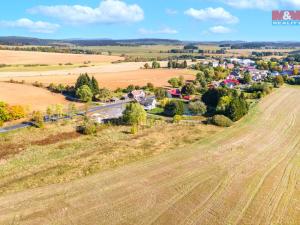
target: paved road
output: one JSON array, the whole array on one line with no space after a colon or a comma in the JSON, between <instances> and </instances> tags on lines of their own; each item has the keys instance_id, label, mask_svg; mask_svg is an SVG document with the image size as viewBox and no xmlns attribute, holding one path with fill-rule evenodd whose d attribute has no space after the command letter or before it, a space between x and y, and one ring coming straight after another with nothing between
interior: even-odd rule
<instances>
[{"instance_id":1,"label":"paved road","mask_svg":"<svg viewBox=\"0 0 300 225\"><path fill-rule=\"evenodd\" d=\"M119 102L102 106L98 106L92 107L88 110L88 113L90 113L106 109L110 108L114 108L120 106L121 106L128 103L132 101L133 100L127 100L125 101ZM0 133L5 133L16 130L26 128L33 126L34 126L34 124L30 122L25 122L15 125L2 128L0 128ZM78 115L84 115L85 113L85 111L82 111L77 114ZM68 118L67 116L66 118Z\"/></svg>"}]
</instances>

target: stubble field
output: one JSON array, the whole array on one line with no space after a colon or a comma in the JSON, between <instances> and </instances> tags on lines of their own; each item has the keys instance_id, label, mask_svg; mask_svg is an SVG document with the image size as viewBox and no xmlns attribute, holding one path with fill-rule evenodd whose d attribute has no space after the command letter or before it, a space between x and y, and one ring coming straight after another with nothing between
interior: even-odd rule
<instances>
[{"instance_id":1,"label":"stubble field","mask_svg":"<svg viewBox=\"0 0 300 225\"><path fill-rule=\"evenodd\" d=\"M126 87L131 84L143 86L150 82L157 86L163 86L168 85L168 80L173 77L177 77L181 75L187 80L191 80L195 79L195 72L190 70L162 69L147 69L149 70L142 69L132 68L132 71L109 72L105 72L101 73L94 71L90 71L88 74L95 77L98 81L100 86L108 88L112 90L118 88L122 88ZM50 75L38 76L20 77L4 78L0 78L0 81L8 81L13 78L16 81L24 81L27 83L41 82L45 85L49 85L51 83L57 84L74 85L77 79L79 74L72 74L68 75Z\"/></svg>"},{"instance_id":2,"label":"stubble field","mask_svg":"<svg viewBox=\"0 0 300 225\"><path fill-rule=\"evenodd\" d=\"M68 105L70 102L66 100L63 95L51 93L50 91L30 85L16 84L0 82L0 101L3 101L11 105L21 105L26 107L29 111L40 110L45 111L48 106L57 104Z\"/></svg>"},{"instance_id":3,"label":"stubble field","mask_svg":"<svg viewBox=\"0 0 300 225\"><path fill-rule=\"evenodd\" d=\"M40 52L22 51L0 50L0 64L14 65L17 64L47 64L72 63L82 63L87 61L91 61L93 63L109 63L115 61L123 59L117 56L97 55L70 54Z\"/></svg>"}]
</instances>

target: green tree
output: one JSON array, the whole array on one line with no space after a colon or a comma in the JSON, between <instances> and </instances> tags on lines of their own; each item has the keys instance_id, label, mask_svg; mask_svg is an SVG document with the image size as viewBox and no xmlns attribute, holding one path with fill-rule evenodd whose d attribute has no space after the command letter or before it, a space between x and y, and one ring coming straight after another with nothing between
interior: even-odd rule
<instances>
[{"instance_id":1,"label":"green tree","mask_svg":"<svg viewBox=\"0 0 300 225\"><path fill-rule=\"evenodd\" d=\"M126 107L125 111L123 113L123 118L124 122L130 125L141 125L146 123L147 115L147 114L143 107L138 103L129 103L131 104L127 104Z\"/></svg>"},{"instance_id":2,"label":"green tree","mask_svg":"<svg viewBox=\"0 0 300 225\"><path fill-rule=\"evenodd\" d=\"M226 89L222 88L216 88L212 89L208 89L202 96L202 100L207 106L216 107L218 105L220 98L227 95L228 94Z\"/></svg>"},{"instance_id":3,"label":"green tree","mask_svg":"<svg viewBox=\"0 0 300 225\"><path fill-rule=\"evenodd\" d=\"M179 83L179 82L178 78L170 78L172 79L168 80L168 83L174 88L176 88L180 86Z\"/></svg>"},{"instance_id":4,"label":"green tree","mask_svg":"<svg viewBox=\"0 0 300 225\"><path fill-rule=\"evenodd\" d=\"M250 84L252 80L251 76L249 72L246 72L244 75L244 79L243 77L244 83L249 84Z\"/></svg>"},{"instance_id":5,"label":"green tree","mask_svg":"<svg viewBox=\"0 0 300 225\"><path fill-rule=\"evenodd\" d=\"M155 96L158 100L160 100L164 99L167 95L167 93L165 89L163 88L156 88L154 92Z\"/></svg>"},{"instance_id":6,"label":"green tree","mask_svg":"<svg viewBox=\"0 0 300 225\"><path fill-rule=\"evenodd\" d=\"M77 80L75 86L76 91L81 87L85 85L90 86L91 82L91 81L87 73L85 74L80 74L80 75Z\"/></svg>"},{"instance_id":7,"label":"green tree","mask_svg":"<svg viewBox=\"0 0 300 225\"><path fill-rule=\"evenodd\" d=\"M193 113L191 114L198 115L203 115L207 112L207 108L205 104L201 101L198 101L194 102L190 102L188 106L189 110Z\"/></svg>"},{"instance_id":8,"label":"green tree","mask_svg":"<svg viewBox=\"0 0 300 225\"><path fill-rule=\"evenodd\" d=\"M191 83L187 83L187 84L183 86L182 91L181 89L182 94L187 95L192 95L196 93L196 87Z\"/></svg>"},{"instance_id":9,"label":"green tree","mask_svg":"<svg viewBox=\"0 0 300 225\"><path fill-rule=\"evenodd\" d=\"M88 102L92 101L93 95L93 94L89 86L88 85L84 85L80 87L76 92L77 97L79 97L79 99L85 102Z\"/></svg>"},{"instance_id":10,"label":"green tree","mask_svg":"<svg viewBox=\"0 0 300 225\"><path fill-rule=\"evenodd\" d=\"M111 98L112 94L111 91L105 88L101 88L103 89L100 89L98 95L96 96L97 98L98 99L102 101L105 101Z\"/></svg>"},{"instance_id":11,"label":"green tree","mask_svg":"<svg viewBox=\"0 0 300 225\"><path fill-rule=\"evenodd\" d=\"M164 114L167 116L174 117L176 115L183 115L184 113L184 105L182 101L176 100L174 100L166 104L164 110Z\"/></svg>"},{"instance_id":12,"label":"green tree","mask_svg":"<svg viewBox=\"0 0 300 225\"><path fill-rule=\"evenodd\" d=\"M240 97L235 97L230 103L227 109L226 116L227 116L233 121L237 121L241 119L242 117L248 113L248 105L245 99L244 99Z\"/></svg>"},{"instance_id":13,"label":"green tree","mask_svg":"<svg viewBox=\"0 0 300 225\"><path fill-rule=\"evenodd\" d=\"M95 78L94 75L91 80L90 87L90 88L93 93L93 95L97 95L99 92L99 86L98 82Z\"/></svg>"},{"instance_id":14,"label":"green tree","mask_svg":"<svg viewBox=\"0 0 300 225\"><path fill-rule=\"evenodd\" d=\"M153 61L152 64L152 69L155 69L160 68L160 63L156 62L158 61Z\"/></svg>"},{"instance_id":15,"label":"green tree","mask_svg":"<svg viewBox=\"0 0 300 225\"><path fill-rule=\"evenodd\" d=\"M219 113L225 113L230 104L232 100L232 97L230 96L224 96L220 98L218 104L216 108L216 111Z\"/></svg>"}]
</instances>

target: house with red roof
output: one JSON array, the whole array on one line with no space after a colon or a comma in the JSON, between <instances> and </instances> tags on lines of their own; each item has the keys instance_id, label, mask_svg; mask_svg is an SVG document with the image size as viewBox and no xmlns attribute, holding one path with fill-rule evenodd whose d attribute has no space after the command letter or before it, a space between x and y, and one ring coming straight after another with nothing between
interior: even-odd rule
<instances>
[{"instance_id":1,"label":"house with red roof","mask_svg":"<svg viewBox=\"0 0 300 225\"><path fill-rule=\"evenodd\" d=\"M168 91L168 94L172 96L170 97L177 98L181 98L182 95L180 89L172 89Z\"/></svg>"}]
</instances>

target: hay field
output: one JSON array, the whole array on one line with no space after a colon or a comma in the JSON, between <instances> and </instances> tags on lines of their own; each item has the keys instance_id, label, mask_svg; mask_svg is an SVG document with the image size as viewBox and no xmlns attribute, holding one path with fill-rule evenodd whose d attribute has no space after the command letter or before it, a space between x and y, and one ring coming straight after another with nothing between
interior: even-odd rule
<instances>
[{"instance_id":1,"label":"hay field","mask_svg":"<svg viewBox=\"0 0 300 225\"><path fill-rule=\"evenodd\" d=\"M300 118L300 88L284 87L267 97L245 118L233 127L220 132L173 151L152 157L148 159L69 183L64 183L7 195L0 198L0 224L115 224L194 224L209 225L224 224L247 225L253 224L269 225L273 224L292 225L300 224ZM147 144L155 146L155 141ZM11 167L16 168L17 161Z\"/></svg>"},{"instance_id":2,"label":"hay field","mask_svg":"<svg viewBox=\"0 0 300 225\"><path fill-rule=\"evenodd\" d=\"M48 64L53 65L51 64L68 63L72 63L76 64L85 62L86 61L90 61L93 63L109 63L115 61L123 59L117 56L95 55L72 54L54 53L39 52L21 51L0 50L0 64L14 65L19 64L44 64Z\"/></svg>"},{"instance_id":3,"label":"hay field","mask_svg":"<svg viewBox=\"0 0 300 225\"><path fill-rule=\"evenodd\" d=\"M55 94L50 92L45 89L35 87L30 85L16 84L0 82L0 101L3 101L11 105L21 105L27 107L29 111L38 110L46 110L47 106L58 104L68 105L70 102L65 99L65 97L59 94Z\"/></svg>"},{"instance_id":4,"label":"hay field","mask_svg":"<svg viewBox=\"0 0 300 225\"><path fill-rule=\"evenodd\" d=\"M95 71L87 70L90 76L94 76L98 81L100 86L108 88L112 90L120 87L122 88L126 87L131 84L143 86L150 82L157 86L163 86L168 85L168 80L173 77L176 77L181 75L185 77L185 79L190 80L195 79L195 71L176 69L154 69L156 70L151 69L147 70L143 69L136 69L135 70L122 72L105 72L99 73ZM33 83L37 81L49 86L50 83L61 84L74 85L77 79L79 74L70 75L52 75L21 77L13 77L14 80L19 81L23 80L27 83ZM0 78L0 81L6 81L10 80L10 78Z\"/></svg>"}]
</instances>

